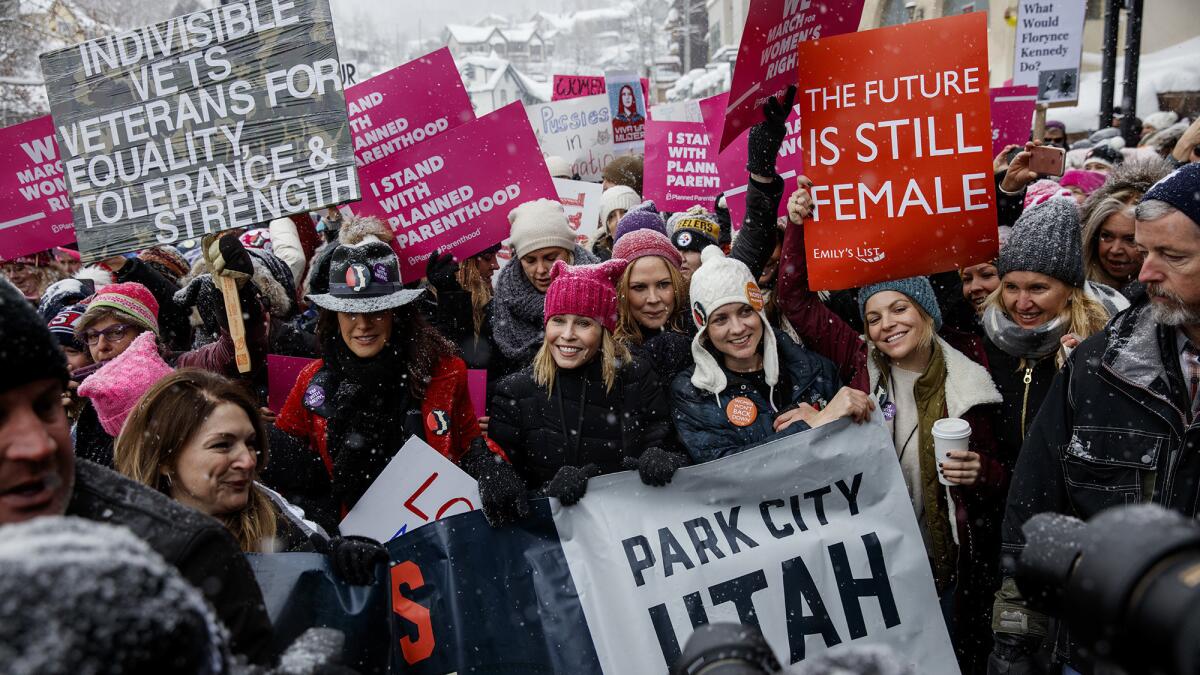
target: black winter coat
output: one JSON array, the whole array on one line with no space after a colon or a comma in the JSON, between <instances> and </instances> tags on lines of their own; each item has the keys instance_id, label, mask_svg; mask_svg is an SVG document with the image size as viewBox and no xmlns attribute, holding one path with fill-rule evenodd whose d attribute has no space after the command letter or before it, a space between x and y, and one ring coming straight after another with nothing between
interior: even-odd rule
<instances>
[{"instance_id":1,"label":"black winter coat","mask_svg":"<svg viewBox=\"0 0 1200 675\"><path fill-rule=\"evenodd\" d=\"M601 357L597 356L586 366L572 370L560 369L550 395L533 380L532 365L500 381L490 407L489 437L503 448L529 489L540 489L563 466L597 465L604 474L623 470L622 461L625 457L638 457L648 447L674 448L670 441L671 429L667 399L652 366L635 357L621 368L611 391L606 391L602 377Z\"/></svg>"},{"instance_id":2,"label":"black winter coat","mask_svg":"<svg viewBox=\"0 0 1200 675\"><path fill-rule=\"evenodd\" d=\"M114 468L114 449L115 439L106 432L100 422L92 401L87 398L82 398L83 404L74 429L74 450L77 458L90 461L110 469Z\"/></svg>"},{"instance_id":3,"label":"black winter coat","mask_svg":"<svg viewBox=\"0 0 1200 675\"><path fill-rule=\"evenodd\" d=\"M256 663L271 663L276 656L271 650L273 631L260 591L250 566L232 536L222 524L174 501L162 494L88 461L76 460L74 493L65 514L126 527L179 570L182 576L201 591L231 634L233 650Z\"/></svg>"},{"instance_id":4,"label":"black winter coat","mask_svg":"<svg viewBox=\"0 0 1200 675\"><path fill-rule=\"evenodd\" d=\"M997 456L1011 475L1027 433L1043 403L1057 371L1056 358L1057 351L1035 362L1029 363L1025 369L1020 368L1020 359L1005 352L984 335L984 342L989 372L1003 399L995 428Z\"/></svg>"},{"instance_id":5,"label":"black winter coat","mask_svg":"<svg viewBox=\"0 0 1200 675\"><path fill-rule=\"evenodd\" d=\"M1010 490L1003 530L1003 549L1006 562L1022 551L1025 542L1020 527L1036 513L1055 512L1086 519L1106 508L1150 501L1195 519L1200 500L1200 418L1191 420L1188 390L1179 366L1175 329L1157 325L1150 316L1148 303L1142 302L1116 315L1104 330L1088 338L1075 349L1057 376L1025 441ZM1059 635L1059 654L1073 664L1086 665L1065 635Z\"/></svg>"}]
</instances>

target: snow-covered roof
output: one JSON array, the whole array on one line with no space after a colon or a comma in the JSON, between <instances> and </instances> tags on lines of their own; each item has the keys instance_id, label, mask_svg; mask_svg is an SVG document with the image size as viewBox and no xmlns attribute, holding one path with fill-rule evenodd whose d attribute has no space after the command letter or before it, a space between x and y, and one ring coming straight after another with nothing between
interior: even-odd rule
<instances>
[{"instance_id":1,"label":"snow-covered roof","mask_svg":"<svg viewBox=\"0 0 1200 675\"><path fill-rule=\"evenodd\" d=\"M496 30L495 26L473 26L458 24L446 24L446 30L449 36L461 44L475 44L486 43Z\"/></svg>"},{"instance_id":2,"label":"snow-covered roof","mask_svg":"<svg viewBox=\"0 0 1200 675\"><path fill-rule=\"evenodd\" d=\"M500 58L493 52L490 56L472 55L455 59L460 69L466 65L470 65L482 68L486 70L497 70L502 69L510 63L507 60Z\"/></svg>"},{"instance_id":3,"label":"snow-covered roof","mask_svg":"<svg viewBox=\"0 0 1200 675\"><path fill-rule=\"evenodd\" d=\"M498 29L505 39L510 42L521 43L529 42L537 32L537 27L535 23L530 22L508 27L502 27Z\"/></svg>"},{"instance_id":4,"label":"snow-covered roof","mask_svg":"<svg viewBox=\"0 0 1200 675\"><path fill-rule=\"evenodd\" d=\"M593 21L618 20L623 20L629 17L633 13L633 8L628 3L624 3L618 6L577 11L573 16L574 21L585 23Z\"/></svg>"},{"instance_id":5,"label":"snow-covered roof","mask_svg":"<svg viewBox=\"0 0 1200 675\"><path fill-rule=\"evenodd\" d=\"M1142 118L1159 110L1158 93L1200 91L1200 35L1172 46L1153 52L1141 54L1139 65L1138 89L1136 99L1136 115ZM1062 121L1070 133L1094 130L1098 123L1100 95L1100 71L1081 73L1079 85L1079 105L1072 107L1052 108L1047 111L1047 119ZM1084 66L1099 66L1102 57L1096 53L1084 53L1083 60ZM1118 104L1123 95L1123 80L1119 79L1114 101ZM1116 66L1116 73L1124 72L1124 58L1118 58Z\"/></svg>"},{"instance_id":6,"label":"snow-covered roof","mask_svg":"<svg viewBox=\"0 0 1200 675\"><path fill-rule=\"evenodd\" d=\"M540 82L535 80L513 67L512 71L520 83L532 97L536 98L541 102L549 102L552 97L552 82Z\"/></svg>"}]
</instances>

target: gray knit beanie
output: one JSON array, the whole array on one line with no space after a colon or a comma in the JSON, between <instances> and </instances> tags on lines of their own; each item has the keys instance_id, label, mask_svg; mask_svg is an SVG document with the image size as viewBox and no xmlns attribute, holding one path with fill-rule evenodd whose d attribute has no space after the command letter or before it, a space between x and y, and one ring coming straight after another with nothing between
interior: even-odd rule
<instances>
[{"instance_id":1,"label":"gray knit beanie","mask_svg":"<svg viewBox=\"0 0 1200 675\"><path fill-rule=\"evenodd\" d=\"M1013 271L1027 271L1041 273L1060 280L1073 287L1082 287L1085 279L1082 251L1080 220L1078 208L1072 199L1055 197L1025 210L1013 226L1013 231L1007 244L1001 251L996 265L1001 276Z\"/></svg>"},{"instance_id":2,"label":"gray knit beanie","mask_svg":"<svg viewBox=\"0 0 1200 675\"><path fill-rule=\"evenodd\" d=\"M933 320L934 330L940 330L942 323L942 317L936 296L929 281L926 277L910 277L902 279L886 281L872 284L862 288L858 294L860 314L865 316L865 305L871 296L883 291L896 291L906 296L919 305Z\"/></svg>"}]
</instances>

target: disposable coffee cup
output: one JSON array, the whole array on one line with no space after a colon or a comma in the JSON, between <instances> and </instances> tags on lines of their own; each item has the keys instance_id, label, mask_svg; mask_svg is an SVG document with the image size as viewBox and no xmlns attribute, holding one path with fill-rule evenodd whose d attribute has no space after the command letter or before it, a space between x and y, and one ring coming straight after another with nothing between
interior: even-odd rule
<instances>
[{"instance_id":1,"label":"disposable coffee cup","mask_svg":"<svg viewBox=\"0 0 1200 675\"><path fill-rule=\"evenodd\" d=\"M971 433L971 428L968 422L960 418L945 418L937 420L933 425L932 431L935 447L935 453L938 464L937 472L940 483L944 485L954 485L956 484L946 479L943 473L942 464L950 459L949 453L953 450L968 450Z\"/></svg>"}]
</instances>

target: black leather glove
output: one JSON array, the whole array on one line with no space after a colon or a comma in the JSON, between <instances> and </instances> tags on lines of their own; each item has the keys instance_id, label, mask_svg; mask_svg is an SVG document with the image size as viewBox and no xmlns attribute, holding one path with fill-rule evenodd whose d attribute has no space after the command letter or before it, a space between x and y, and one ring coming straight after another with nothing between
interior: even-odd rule
<instances>
[{"instance_id":1,"label":"black leather glove","mask_svg":"<svg viewBox=\"0 0 1200 675\"><path fill-rule=\"evenodd\" d=\"M1031 641L1028 637L996 632L994 647L988 659L987 668L988 675L1035 675L1042 672L1036 665L1032 656L1038 645L1036 640Z\"/></svg>"},{"instance_id":2,"label":"black leather glove","mask_svg":"<svg viewBox=\"0 0 1200 675\"><path fill-rule=\"evenodd\" d=\"M427 260L425 275L431 285L438 291L453 292L463 290L458 282L456 277L459 267L452 254L439 255L440 251L434 251Z\"/></svg>"},{"instance_id":3,"label":"black leather glove","mask_svg":"<svg viewBox=\"0 0 1200 675\"><path fill-rule=\"evenodd\" d=\"M355 585L371 585L376 579L375 571L378 565L386 563L389 555L378 541L362 536L333 537L329 543L330 547L329 556L334 573L349 583Z\"/></svg>"},{"instance_id":4,"label":"black leather glove","mask_svg":"<svg viewBox=\"0 0 1200 675\"><path fill-rule=\"evenodd\" d=\"M525 519L529 514L529 505L524 482L513 467L488 449L485 441L481 436L472 440L470 449L459 462L461 468L477 480L485 518L491 526L498 527Z\"/></svg>"},{"instance_id":5,"label":"black leather glove","mask_svg":"<svg viewBox=\"0 0 1200 675\"><path fill-rule=\"evenodd\" d=\"M765 177L772 177L776 175L775 167L777 156L787 131L786 121L792 109L796 92L796 86L790 84L781 102L777 97L771 97L762 108L764 121L753 126L749 132L747 169L750 173Z\"/></svg>"},{"instance_id":6,"label":"black leather glove","mask_svg":"<svg viewBox=\"0 0 1200 675\"><path fill-rule=\"evenodd\" d=\"M565 506L571 506L575 504L585 495L588 479L600 475L600 469L595 464L588 464L582 467L570 466L562 466L544 488L546 494L557 499Z\"/></svg>"},{"instance_id":7,"label":"black leather glove","mask_svg":"<svg viewBox=\"0 0 1200 675\"><path fill-rule=\"evenodd\" d=\"M663 486L671 482L673 475L678 468L687 464L687 459L678 453L669 452L657 447L649 447L638 458L626 457L623 461L623 468L630 470L637 469L644 485L659 487Z\"/></svg>"}]
</instances>

